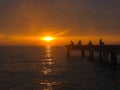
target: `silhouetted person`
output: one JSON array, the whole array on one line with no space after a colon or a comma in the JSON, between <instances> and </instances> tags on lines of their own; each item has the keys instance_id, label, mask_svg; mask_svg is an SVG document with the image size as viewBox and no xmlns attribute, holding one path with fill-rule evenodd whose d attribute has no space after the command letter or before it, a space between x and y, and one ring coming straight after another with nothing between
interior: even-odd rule
<instances>
[{"instance_id":1,"label":"silhouetted person","mask_svg":"<svg viewBox=\"0 0 120 90\"><path fill-rule=\"evenodd\" d=\"M100 51L100 57L101 59L105 59L106 55L107 56L106 52L102 51ZM99 45L104 45L104 43L102 39L103 38L100 38L99 43Z\"/></svg>"},{"instance_id":2,"label":"silhouetted person","mask_svg":"<svg viewBox=\"0 0 120 90\"><path fill-rule=\"evenodd\" d=\"M82 45L81 41L80 39L77 45L80 46Z\"/></svg>"},{"instance_id":3,"label":"silhouetted person","mask_svg":"<svg viewBox=\"0 0 120 90\"><path fill-rule=\"evenodd\" d=\"M74 46L74 43L71 39L70 44L70 46Z\"/></svg>"},{"instance_id":4,"label":"silhouetted person","mask_svg":"<svg viewBox=\"0 0 120 90\"><path fill-rule=\"evenodd\" d=\"M100 38L99 43L100 45L104 45L104 41L103 43L102 38Z\"/></svg>"},{"instance_id":5,"label":"silhouetted person","mask_svg":"<svg viewBox=\"0 0 120 90\"><path fill-rule=\"evenodd\" d=\"M91 39L88 43L88 46L92 46L93 44L91 41Z\"/></svg>"}]
</instances>

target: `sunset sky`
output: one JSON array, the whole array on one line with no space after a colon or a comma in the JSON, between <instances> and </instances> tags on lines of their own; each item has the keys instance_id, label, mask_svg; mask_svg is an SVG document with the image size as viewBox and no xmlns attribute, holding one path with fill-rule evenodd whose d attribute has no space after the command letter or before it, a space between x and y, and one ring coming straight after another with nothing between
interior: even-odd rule
<instances>
[{"instance_id":1,"label":"sunset sky","mask_svg":"<svg viewBox=\"0 0 120 90\"><path fill-rule=\"evenodd\" d=\"M91 40L95 43L102 37L104 41L108 44L120 44L120 0L0 0L0 45L43 45L52 43L54 45L63 45L67 44L70 40L77 42L79 39L83 41L83 43L87 43L90 39ZM40 38L45 36L51 36L56 37L56 39L50 42L46 42L40 39Z\"/></svg>"}]
</instances>

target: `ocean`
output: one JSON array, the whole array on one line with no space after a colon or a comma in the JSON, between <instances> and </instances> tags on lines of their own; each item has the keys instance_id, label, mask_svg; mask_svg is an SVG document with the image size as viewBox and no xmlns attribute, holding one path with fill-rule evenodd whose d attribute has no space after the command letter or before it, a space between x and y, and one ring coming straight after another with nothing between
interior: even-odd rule
<instances>
[{"instance_id":1,"label":"ocean","mask_svg":"<svg viewBox=\"0 0 120 90\"><path fill-rule=\"evenodd\" d=\"M37 46L0 46L0 90L120 90L120 67L118 64L117 67L112 67L112 65L107 63L101 63L97 61L90 61L86 59L82 59L79 55L76 54L69 58L66 57L66 48L61 46L52 47L50 46L43 47Z\"/></svg>"}]
</instances>

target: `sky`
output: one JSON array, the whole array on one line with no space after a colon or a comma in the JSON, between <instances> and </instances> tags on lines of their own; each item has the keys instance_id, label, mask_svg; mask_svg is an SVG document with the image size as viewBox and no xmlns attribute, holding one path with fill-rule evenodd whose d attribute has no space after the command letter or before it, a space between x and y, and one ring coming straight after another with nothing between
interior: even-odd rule
<instances>
[{"instance_id":1,"label":"sky","mask_svg":"<svg viewBox=\"0 0 120 90\"><path fill-rule=\"evenodd\" d=\"M57 37L57 39L56 40L51 42L55 45L64 45L68 43L71 39L76 42L80 39L84 42L82 43L87 43L88 40L92 39L96 44L100 37L102 37L107 44L112 43L116 44L120 43L120 40L117 38L120 38L120 0L0 0L0 45L44 45L47 43L45 42L40 40L40 37L47 36L49 36L48 35Z\"/></svg>"}]
</instances>

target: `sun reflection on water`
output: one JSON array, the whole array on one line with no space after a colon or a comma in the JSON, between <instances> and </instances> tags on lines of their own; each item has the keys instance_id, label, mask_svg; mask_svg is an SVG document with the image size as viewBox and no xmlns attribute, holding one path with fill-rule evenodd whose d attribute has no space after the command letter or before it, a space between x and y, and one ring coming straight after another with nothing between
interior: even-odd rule
<instances>
[{"instance_id":1,"label":"sun reflection on water","mask_svg":"<svg viewBox=\"0 0 120 90\"><path fill-rule=\"evenodd\" d=\"M45 67L43 67L43 70L41 72L45 75L46 75L52 72L52 69Z\"/></svg>"},{"instance_id":2,"label":"sun reflection on water","mask_svg":"<svg viewBox=\"0 0 120 90\"><path fill-rule=\"evenodd\" d=\"M50 46L47 46L46 49L45 54L45 58L42 62L43 67L42 68L41 73L45 76L49 76L51 73L52 75L53 70L52 66L55 64L54 60L52 58L52 50ZM43 81L39 81L38 84L38 85L42 87L42 90L53 90L53 86L58 85L56 84L60 84L59 83L53 80L51 81L49 80L50 76L48 79L48 77L45 78L41 80Z\"/></svg>"},{"instance_id":3,"label":"sun reflection on water","mask_svg":"<svg viewBox=\"0 0 120 90\"><path fill-rule=\"evenodd\" d=\"M54 63L54 61L53 60L48 58L49 59L44 59L44 62L42 62L42 65L53 65Z\"/></svg>"},{"instance_id":4,"label":"sun reflection on water","mask_svg":"<svg viewBox=\"0 0 120 90\"><path fill-rule=\"evenodd\" d=\"M39 85L43 87L43 90L53 90L53 87L56 86L60 85L61 83L61 81L53 81L45 80L38 83L38 87Z\"/></svg>"},{"instance_id":5,"label":"sun reflection on water","mask_svg":"<svg viewBox=\"0 0 120 90\"><path fill-rule=\"evenodd\" d=\"M51 58L52 56L52 51L50 46L47 46L46 49L46 53L45 54L46 58L44 59L42 63L43 67L41 71L43 73L41 74L47 75L51 73L52 72L52 68L51 67L54 63L53 59Z\"/></svg>"}]
</instances>

